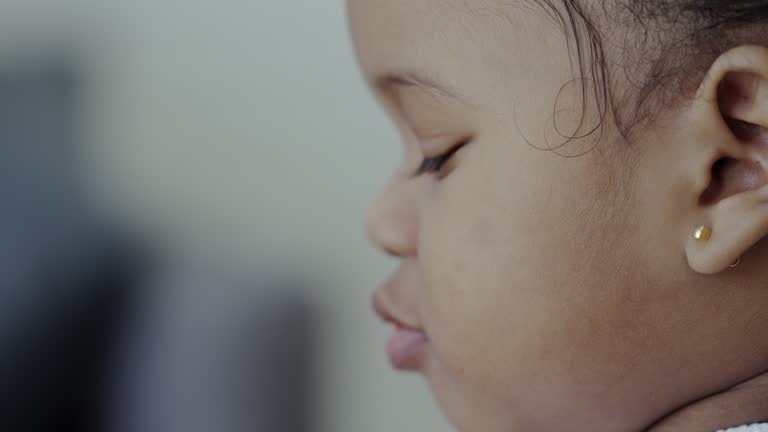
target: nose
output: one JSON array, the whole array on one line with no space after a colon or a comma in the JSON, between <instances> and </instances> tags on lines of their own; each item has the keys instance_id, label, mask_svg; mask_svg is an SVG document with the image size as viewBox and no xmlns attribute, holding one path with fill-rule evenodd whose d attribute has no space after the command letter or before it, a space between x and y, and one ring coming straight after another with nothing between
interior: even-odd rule
<instances>
[{"instance_id":1,"label":"nose","mask_svg":"<svg viewBox=\"0 0 768 432\"><path fill-rule=\"evenodd\" d=\"M371 242L390 255L398 257L412 256L416 254L418 233L418 204L414 189L409 187L408 180L397 176L392 179L384 190L377 198L368 210L367 221L368 235Z\"/></svg>"}]
</instances>

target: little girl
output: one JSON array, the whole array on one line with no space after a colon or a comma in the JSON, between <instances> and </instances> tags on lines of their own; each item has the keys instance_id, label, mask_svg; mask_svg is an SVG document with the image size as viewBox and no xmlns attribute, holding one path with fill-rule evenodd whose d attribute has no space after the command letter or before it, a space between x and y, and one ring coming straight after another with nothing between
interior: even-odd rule
<instances>
[{"instance_id":1,"label":"little girl","mask_svg":"<svg viewBox=\"0 0 768 432\"><path fill-rule=\"evenodd\" d=\"M369 214L370 237L383 251L399 258L400 266L373 296L378 315L396 327L387 348L394 367L424 374L441 408L461 432L543 431L658 432L768 431L768 416L768 240L768 94L768 0L349 0L352 33L364 76L402 134L404 158Z\"/></svg>"}]
</instances>

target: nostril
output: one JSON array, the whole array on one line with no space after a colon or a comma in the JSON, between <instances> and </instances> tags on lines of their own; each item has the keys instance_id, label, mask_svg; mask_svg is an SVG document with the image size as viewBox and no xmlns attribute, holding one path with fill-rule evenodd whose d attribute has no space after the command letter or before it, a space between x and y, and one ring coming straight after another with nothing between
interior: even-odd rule
<instances>
[{"instance_id":1,"label":"nostril","mask_svg":"<svg viewBox=\"0 0 768 432\"><path fill-rule=\"evenodd\" d=\"M396 176L372 204L369 208L367 214L367 225L369 241L391 256L400 257L415 255L418 233L419 207L413 187L413 183L403 178Z\"/></svg>"},{"instance_id":2,"label":"nostril","mask_svg":"<svg viewBox=\"0 0 768 432\"><path fill-rule=\"evenodd\" d=\"M398 256L398 242L395 234L392 230L392 228L388 228L383 220L379 219L378 221L375 220L369 223L368 233L369 241L378 248L387 254L393 256Z\"/></svg>"},{"instance_id":3,"label":"nostril","mask_svg":"<svg viewBox=\"0 0 768 432\"><path fill-rule=\"evenodd\" d=\"M396 250L392 248L386 247L382 247L382 249L386 254L391 256L394 257L398 257L402 255Z\"/></svg>"},{"instance_id":4,"label":"nostril","mask_svg":"<svg viewBox=\"0 0 768 432\"><path fill-rule=\"evenodd\" d=\"M378 213L369 218L368 223L368 235L370 242L387 254L396 257L401 257L410 255L415 253L415 249L416 238L413 218L399 212L385 212L383 213Z\"/></svg>"}]
</instances>

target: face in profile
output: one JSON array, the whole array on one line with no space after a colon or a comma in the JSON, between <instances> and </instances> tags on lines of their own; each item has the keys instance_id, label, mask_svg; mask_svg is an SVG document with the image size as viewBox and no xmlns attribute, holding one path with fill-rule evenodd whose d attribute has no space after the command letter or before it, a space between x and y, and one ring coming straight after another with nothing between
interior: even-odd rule
<instances>
[{"instance_id":1,"label":"face in profile","mask_svg":"<svg viewBox=\"0 0 768 432\"><path fill-rule=\"evenodd\" d=\"M395 273L374 294L378 313L397 327L387 349L395 368L418 371L425 377L445 414L463 431L627 431L644 429L681 406L749 377L766 365L762 357L729 363L726 352L754 351L755 334L738 330L747 311L758 311L768 294L722 289L727 282L756 287L761 281L725 269L761 233L722 235L707 248L689 236L697 224L717 225L725 233L726 220L741 217L717 207L716 202L748 202L744 194L764 186L763 155L723 120L728 111L739 116L737 105L716 97L725 83L738 92L750 88L740 77L726 74L732 63L716 63L713 75L700 74L695 90L716 96L677 106L627 131L599 97L601 81L574 78L573 41L547 9L526 1L348 0L351 28L363 75L402 135L403 157L384 191L376 198L368 217L370 237L382 250L400 259ZM627 73L610 82L617 94L632 87ZM714 163L730 152L731 165Z\"/></svg>"}]
</instances>

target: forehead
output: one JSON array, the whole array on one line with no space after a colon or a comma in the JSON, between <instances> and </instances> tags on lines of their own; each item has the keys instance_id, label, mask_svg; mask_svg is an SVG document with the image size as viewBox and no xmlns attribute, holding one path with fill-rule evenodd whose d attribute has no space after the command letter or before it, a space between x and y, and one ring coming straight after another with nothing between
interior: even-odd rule
<instances>
[{"instance_id":1,"label":"forehead","mask_svg":"<svg viewBox=\"0 0 768 432\"><path fill-rule=\"evenodd\" d=\"M555 23L548 19L545 11L523 0L348 0L348 8L352 34L363 72L369 80L392 73L417 71L453 86L460 86L460 80L469 77L486 80L498 85L503 77L514 76L520 77L531 64L525 57L530 54L534 40L538 45L539 55L554 45L550 39L554 36L559 46L564 42Z\"/></svg>"}]
</instances>

